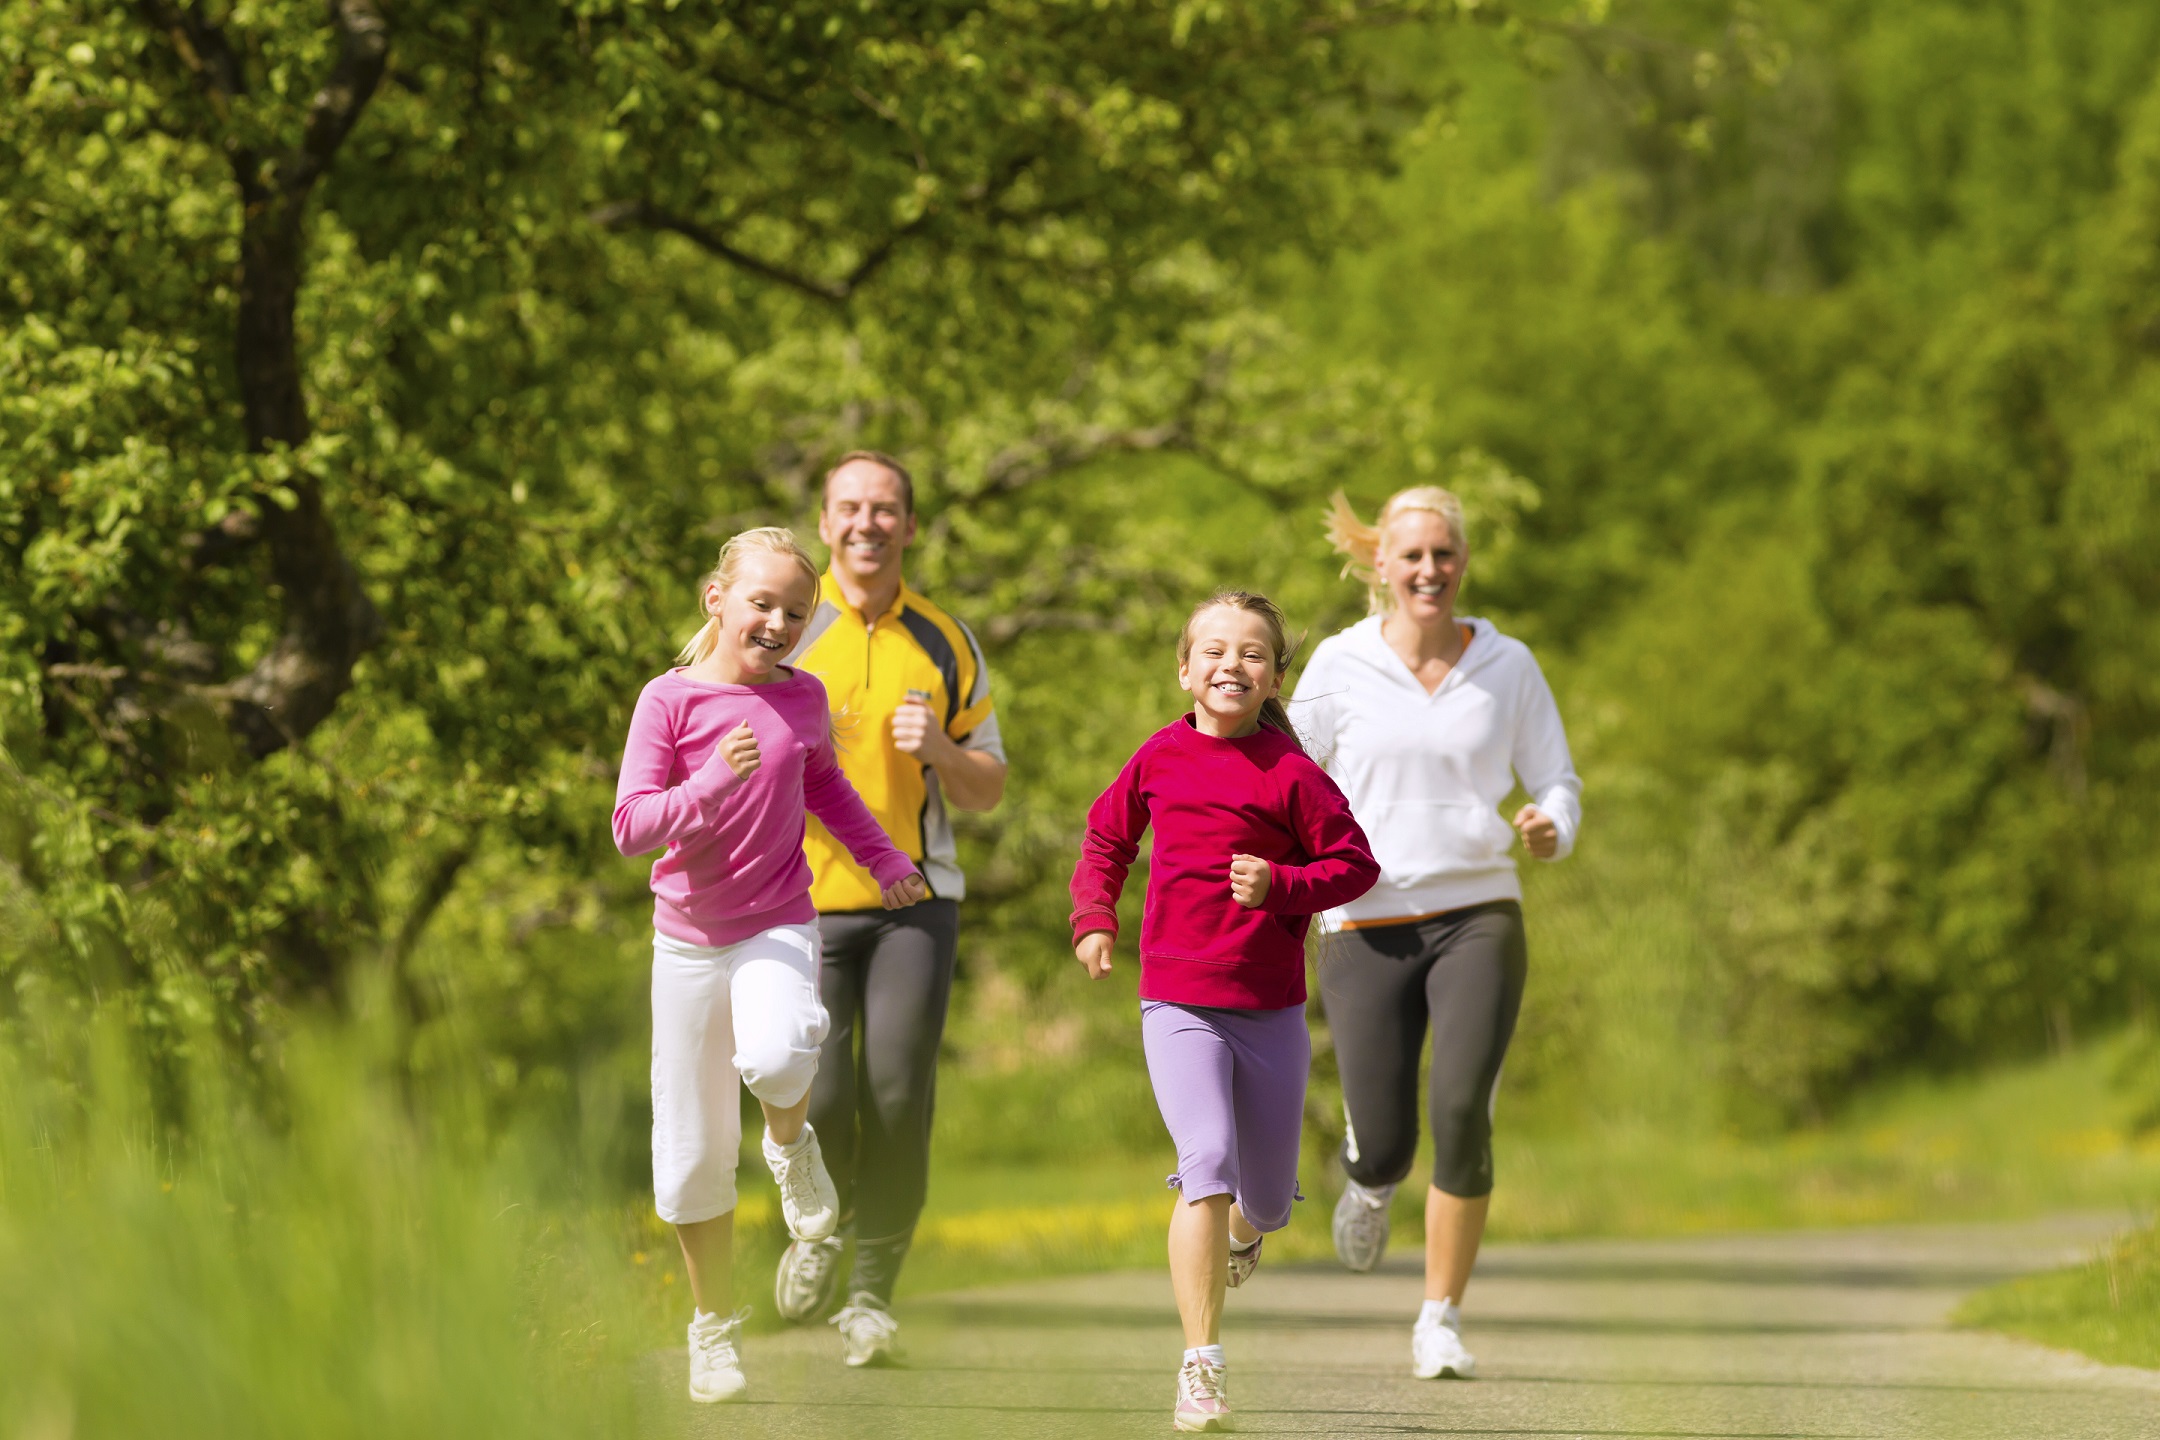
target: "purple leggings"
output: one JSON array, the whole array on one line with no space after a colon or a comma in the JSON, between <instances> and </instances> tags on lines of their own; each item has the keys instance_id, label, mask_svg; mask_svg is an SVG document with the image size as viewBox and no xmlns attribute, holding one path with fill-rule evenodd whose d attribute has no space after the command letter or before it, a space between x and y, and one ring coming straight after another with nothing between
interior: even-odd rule
<instances>
[{"instance_id":1,"label":"purple leggings","mask_svg":"<svg viewBox=\"0 0 2160 1440\"><path fill-rule=\"evenodd\" d=\"M1177 1149L1178 1171L1168 1179L1188 1203L1213 1195L1229 1193L1252 1228L1267 1233L1287 1225L1297 1192L1297 1163L1311 1046L1302 1004L1274 1011L1192 1007L1165 1001L1141 1001L1143 1047L1159 1108Z\"/></svg>"}]
</instances>

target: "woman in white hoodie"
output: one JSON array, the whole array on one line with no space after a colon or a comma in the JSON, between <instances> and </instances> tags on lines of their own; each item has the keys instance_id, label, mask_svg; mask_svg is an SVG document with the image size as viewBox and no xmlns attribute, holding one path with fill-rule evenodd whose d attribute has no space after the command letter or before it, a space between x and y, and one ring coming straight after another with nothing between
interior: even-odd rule
<instances>
[{"instance_id":1,"label":"woman in white hoodie","mask_svg":"<svg viewBox=\"0 0 2160 1440\"><path fill-rule=\"evenodd\" d=\"M1457 619L1454 607L1469 557L1459 501L1449 491L1428 485L1398 492L1367 527L1337 494L1328 537L1368 587L1371 615L1318 646L1297 687L1290 711L1310 750L1343 790L1382 867L1382 879L1360 899L1326 915L1319 981L1344 1089L1346 1189L1333 1216L1337 1253L1353 1271L1371 1270L1386 1249L1390 1198L1412 1166L1417 1139L1417 1079L1428 1020L1433 1038L1428 1097L1436 1160L1426 1203L1426 1300L1413 1330L1413 1372L1421 1378L1470 1377L1476 1366L1460 1337L1460 1305L1482 1235L1492 1187L1491 1122L1494 1091L1520 1006L1527 965L1513 849L1517 837L1534 858L1557 861L1571 852L1580 819L1580 788L1553 695L1529 649L1482 619ZM1519 778L1529 800L1508 823L1497 810Z\"/></svg>"}]
</instances>

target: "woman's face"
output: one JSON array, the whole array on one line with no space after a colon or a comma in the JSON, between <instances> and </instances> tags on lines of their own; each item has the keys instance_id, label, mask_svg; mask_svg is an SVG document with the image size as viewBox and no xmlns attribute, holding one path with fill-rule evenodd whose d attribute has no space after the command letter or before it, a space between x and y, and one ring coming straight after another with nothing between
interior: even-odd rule
<instances>
[{"instance_id":1,"label":"woman's face","mask_svg":"<svg viewBox=\"0 0 2160 1440\"><path fill-rule=\"evenodd\" d=\"M1255 720L1264 702L1278 693L1281 685L1269 628L1262 616L1227 605L1214 605L1192 618L1191 645L1179 671L1180 684L1193 698L1197 707L1218 722L1227 733L1238 733Z\"/></svg>"},{"instance_id":2,"label":"woman's face","mask_svg":"<svg viewBox=\"0 0 2160 1440\"><path fill-rule=\"evenodd\" d=\"M717 583L707 586L705 598L708 613L718 617L720 634L716 655L723 669L746 678L766 678L799 641L816 598L815 586L797 562L784 554L754 553L744 558L732 585L723 591Z\"/></svg>"},{"instance_id":3,"label":"woman's face","mask_svg":"<svg viewBox=\"0 0 2160 1440\"><path fill-rule=\"evenodd\" d=\"M1428 510L1406 511L1391 522L1382 535L1376 569L1397 611L1423 628L1451 622L1455 602L1466 567L1467 554L1459 538L1444 517Z\"/></svg>"}]
</instances>

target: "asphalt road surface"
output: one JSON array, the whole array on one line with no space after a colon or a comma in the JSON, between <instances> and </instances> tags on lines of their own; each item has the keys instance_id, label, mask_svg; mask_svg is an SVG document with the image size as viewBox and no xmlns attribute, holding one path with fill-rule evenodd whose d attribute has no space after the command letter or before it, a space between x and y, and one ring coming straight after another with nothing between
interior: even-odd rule
<instances>
[{"instance_id":1,"label":"asphalt road surface","mask_svg":"<svg viewBox=\"0 0 2160 1440\"><path fill-rule=\"evenodd\" d=\"M1482 1375L1473 1382L1419 1382L1408 1374L1409 1326L1422 1296L1413 1253L1397 1254L1367 1277L1317 1265L1266 1267L1230 1299L1223 1334L1240 1434L1843 1440L1847 1437L1939 1437L1954 1440L2160 1440L2160 1372L2111 1368L2002 1337L1950 1330L1946 1319L1961 1295L1991 1282L2086 1254L2120 1219L2072 1218L2017 1224L1490 1246L1473 1283L1465 1330ZM704 1408L676 1398L668 1407L692 1435L768 1440L1167 1436L1180 1338L1163 1272L1078 1277L922 1298L901 1305L907 1367L849 1372L827 1325L747 1341L748 1404ZM681 1397L685 1361L680 1350L654 1360L673 1397Z\"/></svg>"}]
</instances>

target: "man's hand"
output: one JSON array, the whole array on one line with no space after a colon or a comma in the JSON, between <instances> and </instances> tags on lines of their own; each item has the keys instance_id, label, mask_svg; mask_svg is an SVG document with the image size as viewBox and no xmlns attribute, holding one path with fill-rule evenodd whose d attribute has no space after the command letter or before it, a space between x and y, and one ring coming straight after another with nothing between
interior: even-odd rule
<instances>
[{"instance_id":1,"label":"man's hand","mask_svg":"<svg viewBox=\"0 0 2160 1440\"><path fill-rule=\"evenodd\" d=\"M754 733L748 722L744 721L723 737L718 746L719 754L741 780L748 780L761 766L761 756Z\"/></svg>"},{"instance_id":2,"label":"man's hand","mask_svg":"<svg viewBox=\"0 0 2160 1440\"><path fill-rule=\"evenodd\" d=\"M1075 943L1075 955L1090 979L1101 979L1111 971L1113 942L1112 936L1107 931L1091 931L1081 936Z\"/></svg>"},{"instance_id":3,"label":"man's hand","mask_svg":"<svg viewBox=\"0 0 2160 1440\"><path fill-rule=\"evenodd\" d=\"M1230 882L1233 898L1244 908L1258 908L1264 901L1271 887L1272 872L1268 861L1245 854L1233 854L1230 872Z\"/></svg>"},{"instance_id":4,"label":"man's hand","mask_svg":"<svg viewBox=\"0 0 2160 1440\"><path fill-rule=\"evenodd\" d=\"M902 908L931 898L931 892L926 882L920 874L912 872L900 880L882 889L881 899L884 909L891 910Z\"/></svg>"},{"instance_id":5,"label":"man's hand","mask_svg":"<svg viewBox=\"0 0 2160 1440\"><path fill-rule=\"evenodd\" d=\"M1557 850L1558 836L1557 823L1534 804L1527 804L1519 811L1512 823L1532 856L1539 859L1551 859Z\"/></svg>"},{"instance_id":6,"label":"man's hand","mask_svg":"<svg viewBox=\"0 0 2160 1440\"><path fill-rule=\"evenodd\" d=\"M901 704L893 714L892 725L895 747L926 765L934 765L944 757L944 751L956 748L945 734L930 707L919 700L909 699Z\"/></svg>"},{"instance_id":7,"label":"man's hand","mask_svg":"<svg viewBox=\"0 0 2160 1440\"><path fill-rule=\"evenodd\" d=\"M971 750L952 740L942 727L931 707L913 694L894 711L891 722L895 748L936 773L945 800L957 809L979 812L993 808L1002 797L1007 767L988 752Z\"/></svg>"}]
</instances>

